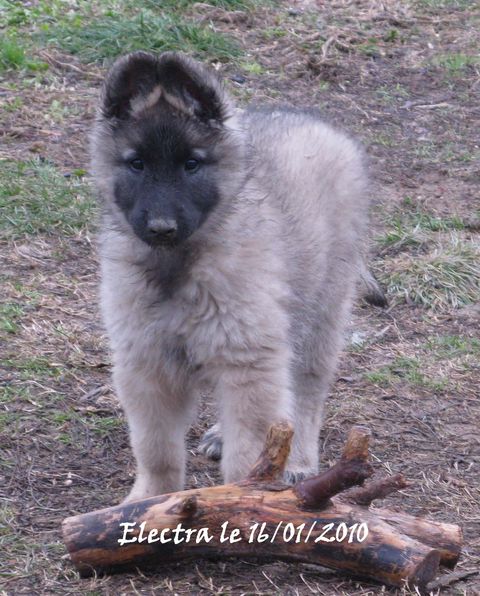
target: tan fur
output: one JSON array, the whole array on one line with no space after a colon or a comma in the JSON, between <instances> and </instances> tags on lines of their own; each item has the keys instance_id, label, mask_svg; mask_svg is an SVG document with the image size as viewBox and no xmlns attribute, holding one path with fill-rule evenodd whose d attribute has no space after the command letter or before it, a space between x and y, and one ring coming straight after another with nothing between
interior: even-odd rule
<instances>
[{"instance_id":1,"label":"tan fur","mask_svg":"<svg viewBox=\"0 0 480 596\"><path fill-rule=\"evenodd\" d=\"M217 174L223 201L188 241L193 257L190 268L172 296L161 298L158 286L150 282L144 271L153 250L136 237L112 202L114 170L108 159L112 152L103 125L98 123L94 138L93 153L97 181L108 207L101 238L101 305L113 352L115 387L128 419L132 446L137 462L137 477L128 501L183 488L185 470L185 433L194 416L199 387L209 384L219 402L223 441L222 470L226 483L243 478L260 452L268 427L278 419L289 418L296 428L288 469L292 472L314 473L318 465L318 438L323 416L323 405L333 377L359 271L361 246L367 221L366 177L359 149L348 137L313 117L301 112L238 112L227 121Z\"/></svg>"},{"instance_id":2,"label":"tan fur","mask_svg":"<svg viewBox=\"0 0 480 596\"><path fill-rule=\"evenodd\" d=\"M154 106L157 104L161 97L165 97L166 93L159 84L146 96L138 95L131 100L130 104L133 115L140 113L145 110Z\"/></svg>"}]
</instances>

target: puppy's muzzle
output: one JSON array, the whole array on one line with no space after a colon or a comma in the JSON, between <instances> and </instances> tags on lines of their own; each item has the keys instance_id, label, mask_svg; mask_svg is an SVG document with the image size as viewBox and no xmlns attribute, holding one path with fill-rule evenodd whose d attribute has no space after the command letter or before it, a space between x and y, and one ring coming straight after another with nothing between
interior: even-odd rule
<instances>
[{"instance_id":1,"label":"puppy's muzzle","mask_svg":"<svg viewBox=\"0 0 480 596\"><path fill-rule=\"evenodd\" d=\"M162 218L160 217L149 220L147 224L147 231L150 238L155 242L170 242L176 239L178 231L178 226L176 221L170 218Z\"/></svg>"}]
</instances>

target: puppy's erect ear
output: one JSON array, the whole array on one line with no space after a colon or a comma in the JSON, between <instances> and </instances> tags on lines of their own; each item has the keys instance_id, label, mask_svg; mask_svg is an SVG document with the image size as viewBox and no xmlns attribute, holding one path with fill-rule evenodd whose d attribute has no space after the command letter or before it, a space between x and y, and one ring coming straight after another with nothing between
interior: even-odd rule
<instances>
[{"instance_id":1,"label":"puppy's erect ear","mask_svg":"<svg viewBox=\"0 0 480 596\"><path fill-rule=\"evenodd\" d=\"M182 54L167 52L159 57L159 68L160 84L164 90L165 98L175 104L177 108L197 117L200 121L221 123L229 116L229 104L222 86L214 73L199 63Z\"/></svg>"},{"instance_id":2,"label":"puppy's erect ear","mask_svg":"<svg viewBox=\"0 0 480 596\"><path fill-rule=\"evenodd\" d=\"M205 123L220 124L228 117L229 105L222 87L216 76L200 64L182 54L168 52L158 56L143 52L135 52L117 60L107 76L103 92L102 113L106 118L128 119L132 113L154 105L162 98L178 111L197 118Z\"/></svg>"},{"instance_id":3,"label":"puppy's erect ear","mask_svg":"<svg viewBox=\"0 0 480 596\"><path fill-rule=\"evenodd\" d=\"M130 115L132 99L141 96L147 96L154 90L157 80L158 57L145 52L134 52L118 59L111 68L106 78L103 91L101 111L106 118L115 118L126 119Z\"/></svg>"}]
</instances>

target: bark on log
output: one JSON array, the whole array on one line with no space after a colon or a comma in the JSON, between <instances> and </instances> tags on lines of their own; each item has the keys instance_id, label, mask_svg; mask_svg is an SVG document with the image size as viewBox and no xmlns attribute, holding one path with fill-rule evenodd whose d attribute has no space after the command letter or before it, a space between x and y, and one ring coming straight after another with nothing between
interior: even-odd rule
<instances>
[{"instance_id":1,"label":"bark on log","mask_svg":"<svg viewBox=\"0 0 480 596\"><path fill-rule=\"evenodd\" d=\"M416 585L422 588L434 578L441 563L453 568L460 554L462 535L459 527L382 509L370 509L363 504L404 486L403 478L384 479L339 495L342 491L362 482L373 473L368 458L369 430L355 426L350 434L340 461L324 473L288 488L279 479L289 453L292 430L285 422L270 429L264 451L247 479L239 483L173 493L68 518L63 523L63 536L72 561L83 576L98 572L110 572L136 566L144 567L196 557L268 557L318 564L395 586Z\"/></svg>"}]
</instances>

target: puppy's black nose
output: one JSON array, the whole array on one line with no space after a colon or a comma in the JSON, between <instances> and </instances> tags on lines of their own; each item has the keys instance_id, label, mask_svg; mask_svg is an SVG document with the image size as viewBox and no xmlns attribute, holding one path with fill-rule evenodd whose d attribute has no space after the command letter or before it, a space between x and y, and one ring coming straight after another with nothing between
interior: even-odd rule
<instances>
[{"instance_id":1,"label":"puppy's black nose","mask_svg":"<svg viewBox=\"0 0 480 596\"><path fill-rule=\"evenodd\" d=\"M168 218L155 218L148 221L147 228L148 232L153 236L160 238L170 239L174 239L177 233L178 226L175 220Z\"/></svg>"}]
</instances>

